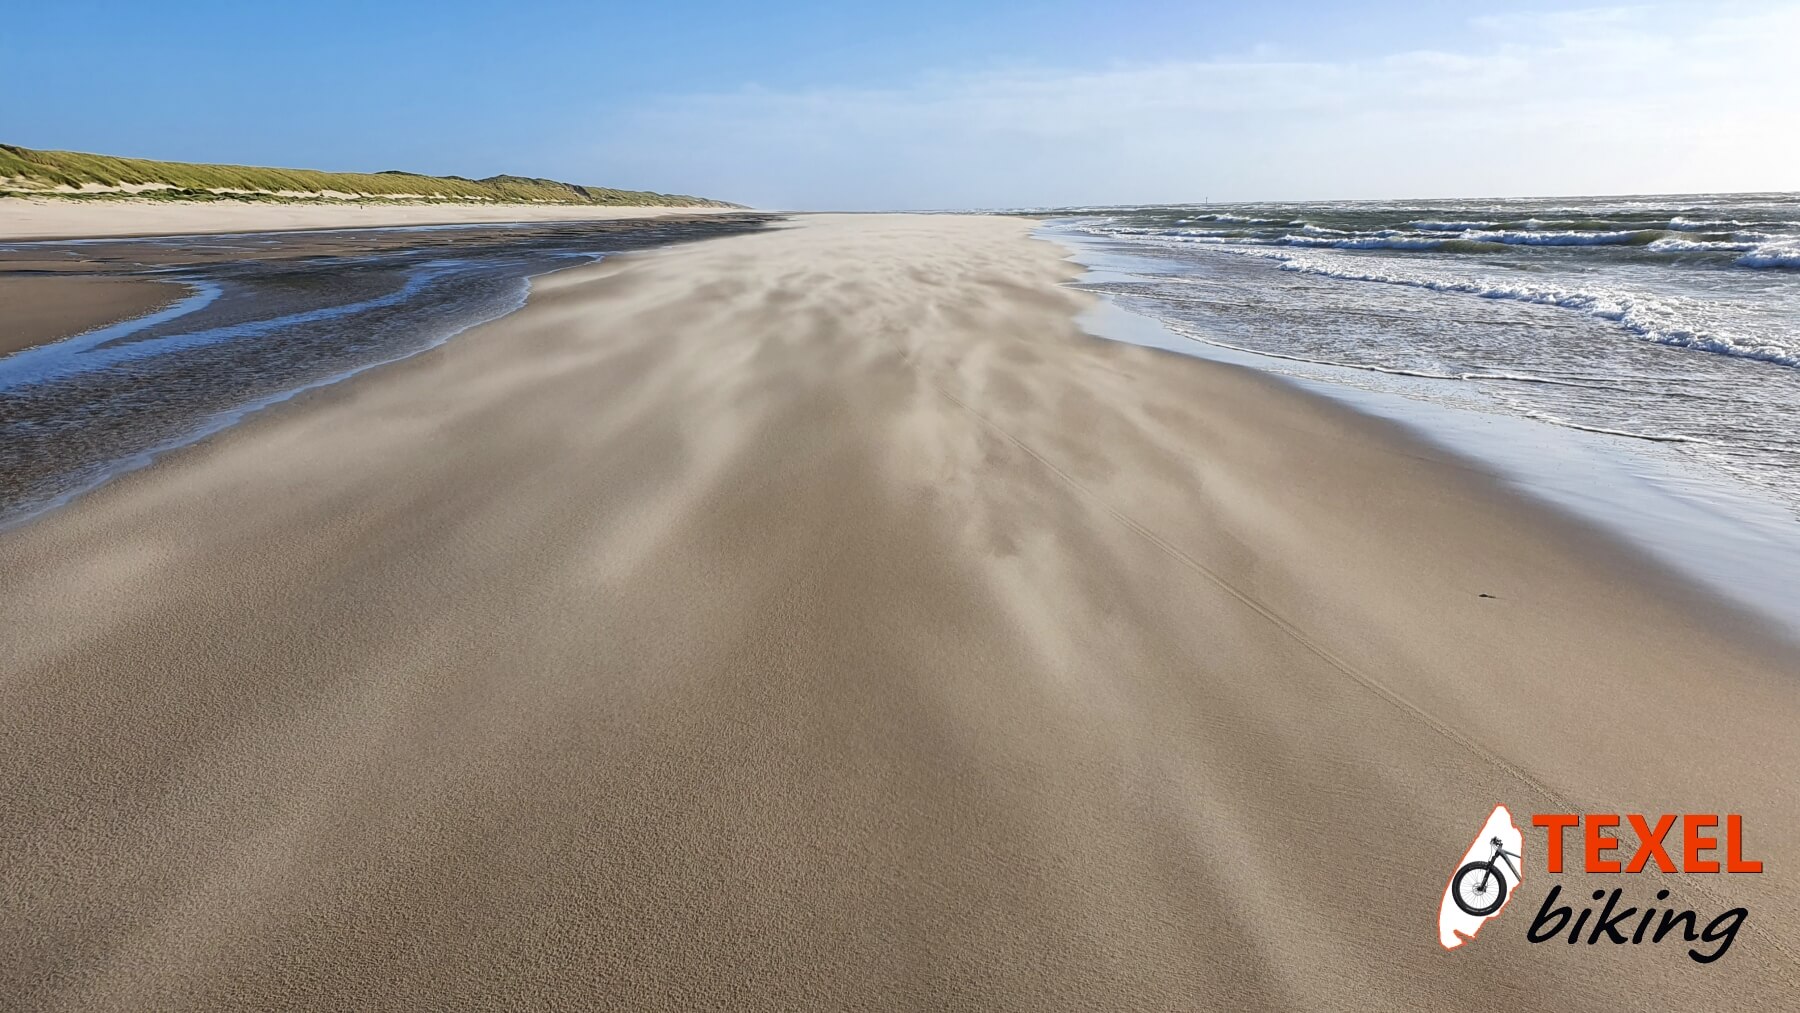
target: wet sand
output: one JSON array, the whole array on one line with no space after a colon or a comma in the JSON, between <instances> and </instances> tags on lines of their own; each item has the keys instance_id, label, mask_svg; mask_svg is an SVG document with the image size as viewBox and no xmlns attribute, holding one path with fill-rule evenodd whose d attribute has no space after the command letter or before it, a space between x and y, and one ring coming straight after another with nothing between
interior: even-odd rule
<instances>
[{"instance_id":1,"label":"wet sand","mask_svg":"<svg viewBox=\"0 0 1800 1013\"><path fill-rule=\"evenodd\" d=\"M1527 503L1460 458L1255 373L1086 337L1071 320L1088 297L1060 285L1077 270L1015 219L816 217L765 232L615 259L540 279L526 308L422 355L271 411L0 538L0 735L10 762L0 767L0 1007L39 1009L247 1008L1068 1009L1779 1007L1796 993L1800 801L1796 649L1589 528ZM1529 833L1522 903L1453 954L1436 941L1438 898L1470 835L1500 801L1516 812L1740 812L1765 876L1548 877ZM1677 946L1526 945L1525 929L1549 879L1577 898L1619 884L1712 914L1741 902L1752 917L1720 964L1696 965Z\"/></svg>"},{"instance_id":2,"label":"wet sand","mask_svg":"<svg viewBox=\"0 0 1800 1013\"><path fill-rule=\"evenodd\" d=\"M0 292L19 295L20 313L0 313L0 329L15 317L39 324L35 337L84 336L0 358L0 531L162 451L225 425L245 407L416 352L476 323L506 314L524 301L529 276L599 257L765 227L773 218L761 215L707 215L439 229L398 228L51 242L0 246ZM151 285L185 294L172 309L97 331L91 329L100 300L67 297L65 293L140 291L129 286Z\"/></svg>"},{"instance_id":3,"label":"wet sand","mask_svg":"<svg viewBox=\"0 0 1800 1013\"><path fill-rule=\"evenodd\" d=\"M10 276L0 274L0 357L40 343L54 341L121 321L148 315L174 302L186 292L180 284L126 278L62 277L52 275Z\"/></svg>"}]
</instances>

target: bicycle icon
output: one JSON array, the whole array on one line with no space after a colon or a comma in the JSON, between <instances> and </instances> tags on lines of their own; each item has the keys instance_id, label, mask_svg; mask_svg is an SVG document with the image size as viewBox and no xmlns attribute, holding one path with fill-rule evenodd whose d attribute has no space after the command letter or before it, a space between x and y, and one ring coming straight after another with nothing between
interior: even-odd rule
<instances>
[{"instance_id":1,"label":"bicycle icon","mask_svg":"<svg viewBox=\"0 0 1800 1013\"><path fill-rule=\"evenodd\" d=\"M1468 915L1482 917L1493 914L1504 904L1509 888L1500 864L1504 862L1516 882L1523 878L1512 859L1523 859L1519 853L1507 851L1501 838L1497 836L1490 839L1494 853L1486 860L1475 860L1464 865L1456 872L1451 885L1451 894L1457 906Z\"/></svg>"}]
</instances>

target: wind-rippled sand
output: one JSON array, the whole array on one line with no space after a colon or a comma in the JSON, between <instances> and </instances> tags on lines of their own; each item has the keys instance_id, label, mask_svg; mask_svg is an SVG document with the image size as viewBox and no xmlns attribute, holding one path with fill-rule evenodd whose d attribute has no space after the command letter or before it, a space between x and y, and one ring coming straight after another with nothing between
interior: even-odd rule
<instances>
[{"instance_id":1,"label":"wind-rippled sand","mask_svg":"<svg viewBox=\"0 0 1800 1013\"><path fill-rule=\"evenodd\" d=\"M1008 218L822 217L540 277L527 308L437 349L266 413L0 539L0 1007L25 1009L338 1008L993 1009L1414 1008L1775 1007L1796 995L1800 880L1796 651L1589 530L1527 505L1457 459L1251 373L1082 336L1062 252ZM1525 945L1531 910L1512 910L1454 954L1436 941L1438 899L1472 828L1499 802L1515 811L1739 812L1765 876L1644 877L1707 917L1740 902L1752 915L1729 955L1702 967L1675 946ZM1525 884L1533 904L1546 873L1528 837ZM1619 884L1564 875L1565 895Z\"/></svg>"}]
</instances>

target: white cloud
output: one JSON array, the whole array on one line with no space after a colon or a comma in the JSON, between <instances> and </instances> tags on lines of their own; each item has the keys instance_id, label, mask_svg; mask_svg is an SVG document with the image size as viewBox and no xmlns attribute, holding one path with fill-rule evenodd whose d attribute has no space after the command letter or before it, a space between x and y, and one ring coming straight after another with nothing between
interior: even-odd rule
<instances>
[{"instance_id":1,"label":"white cloud","mask_svg":"<svg viewBox=\"0 0 1800 1013\"><path fill-rule=\"evenodd\" d=\"M1784 3L1611 9L1532 16L1510 14L1475 19L1461 51L1398 52L1349 61L1283 59L1267 48L1241 57L1088 70L1020 70L922 75L907 87L888 89L745 90L724 94L668 97L612 116L593 155L610 177L792 208L982 207L1171 200L1715 191L1800 187L1800 138L1793 96L1800 93L1800 63L1788 52L1800 33L1800 4Z\"/></svg>"}]
</instances>

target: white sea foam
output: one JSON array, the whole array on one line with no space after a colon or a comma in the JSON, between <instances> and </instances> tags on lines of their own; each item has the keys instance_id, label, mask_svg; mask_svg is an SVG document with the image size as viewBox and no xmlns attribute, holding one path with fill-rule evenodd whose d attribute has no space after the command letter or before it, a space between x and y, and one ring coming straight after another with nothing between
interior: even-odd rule
<instances>
[{"instance_id":1,"label":"white sea foam","mask_svg":"<svg viewBox=\"0 0 1800 1013\"><path fill-rule=\"evenodd\" d=\"M1523 231L1503 230L1478 230L1463 232L1463 238L1474 241L1502 243L1512 245L1547 246L1581 246L1630 245L1648 241L1648 234L1661 230L1584 231L1574 230L1538 231L1528 230Z\"/></svg>"},{"instance_id":2,"label":"white sea foam","mask_svg":"<svg viewBox=\"0 0 1800 1013\"><path fill-rule=\"evenodd\" d=\"M1372 282L1560 307L1579 311L1616 323L1637 336L1658 343L1790 366L1800 366L1800 343L1707 331L1684 321L1681 308L1673 301L1626 290L1598 287L1592 290L1566 289L1554 286L1507 282L1483 277L1376 268L1341 261L1327 262L1303 255L1274 251L1243 250L1243 254L1277 260L1283 270L1309 273L1349 280ZM1800 250L1789 250L1794 266L1800 266Z\"/></svg>"},{"instance_id":3,"label":"white sea foam","mask_svg":"<svg viewBox=\"0 0 1800 1013\"><path fill-rule=\"evenodd\" d=\"M1092 234L1143 238L1183 244L1259 247L1277 246L1349 250L1433 251L1459 241L1522 247L1595 247L1642 246L1654 253L1737 253L1736 266L1755 269L1800 269L1800 240L1760 231L1736 232L1730 240L1707 240L1660 234L1665 230L1655 228L1605 231L1536 229L1545 221L1528 218L1525 229L1491 229L1486 221L1421 221L1408 223L1417 231L1383 229L1360 233L1307 223L1296 226L1297 231L1279 236L1246 236L1216 227L1240 224L1273 224L1273 219L1222 214L1183 219L1174 224L1192 222L1203 227L1147 227L1116 224L1117 218L1079 226ZM1735 353L1787 364L1793 353L1785 348L1771 349L1764 343L1718 338ZM1726 351L1727 347L1711 348L1715 338L1679 331L1669 343ZM1703 231L1699 228L1749 223L1721 220L1692 222L1676 217L1670 220L1677 231ZM1656 340L1665 341L1665 329L1652 326Z\"/></svg>"},{"instance_id":4,"label":"white sea foam","mask_svg":"<svg viewBox=\"0 0 1800 1013\"><path fill-rule=\"evenodd\" d=\"M1690 220L1680 216L1674 216L1668 223L1666 227L1672 230L1683 231L1716 231L1754 223L1719 220Z\"/></svg>"},{"instance_id":5,"label":"white sea foam","mask_svg":"<svg viewBox=\"0 0 1800 1013\"><path fill-rule=\"evenodd\" d=\"M1704 252L1737 252L1755 250L1756 244L1751 242L1704 241L1692 240L1676 237L1666 237L1653 242L1647 247L1650 251L1667 253Z\"/></svg>"},{"instance_id":6,"label":"white sea foam","mask_svg":"<svg viewBox=\"0 0 1800 1013\"><path fill-rule=\"evenodd\" d=\"M1431 250L1440 248L1452 239L1444 237L1410 236L1378 233L1371 235L1340 238L1299 235L1287 235L1267 242L1282 245L1353 250ZM1248 245L1262 245L1251 241Z\"/></svg>"},{"instance_id":7,"label":"white sea foam","mask_svg":"<svg viewBox=\"0 0 1800 1013\"><path fill-rule=\"evenodd\" d=\"M1756 247L1735 261L1738 265L1753 268L1775 268L1800 269L1800 241L1790 240L1770 243Z\"/></svg>"},{"instance_id":8,"label":"white sea foam","mask_svg":"<svg viewBox=\"0 0 1800 1013\"><path fill-rule=\"evenodd\" d=\"M1796 227L1800 222L1784 221L1750 221L1731 219L1690 220L1679 216L1674 216L1665 227L1677 231L1722 232L1731 231L1748 227L1763 228L1772 227Z\"/></svg>"}]
</instances>

